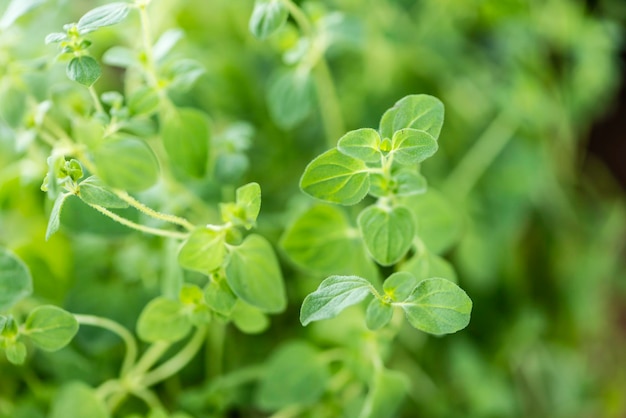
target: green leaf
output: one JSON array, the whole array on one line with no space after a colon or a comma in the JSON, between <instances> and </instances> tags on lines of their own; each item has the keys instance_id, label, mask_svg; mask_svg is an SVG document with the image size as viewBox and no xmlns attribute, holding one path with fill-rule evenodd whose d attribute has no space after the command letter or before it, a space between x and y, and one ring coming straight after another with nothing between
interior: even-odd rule
<instances>
[{"instance_id":1,"label":"green leaf","mask_svg":"<svg viewBox=\"0 0 626 418\"><path fill-rule=\"evenodd\" d=\"M102 62L108 65L123 68L127 68L140 63L139 62L136 52L129 48L120 46L115 46L108 49L102 56Z\"/></svg>"},{"instance_id":2,"label":"green leaf","mask_svg":"<svg viewBox=\"0 0 626 418\"><path fill-rule=\"evenodd\" d=\"M279 74L272 80L268 90L267 97L268 105L271 116L278 126L284 129L291 129L304 120L312 112L315 99L315 91L313 81L309 72L297 71L288 71Z\"/></svg>"},{"instance_id":3,"label":"green leaf","mask_svg":"<svg viewBox=\"0 0 626 418\"><path fill-rule=\"evenodd\" d=\"M252 14L249 23L249 30L255 37L262 40L277 32L286 23L289 13L286 5L283 0L256 0Z\"/></svg>"},{"instance_id":4,"label":"green leaf","mask_svg":"<svg viewBox=\"0 0 626 418\"><path fill-rule=\"evenodd\" d=\"M95 150L93 155L98 171L99 177L110 186L130 191L142 191L152 186L157 182L159 175L159 168L157 160L151 148L141 140L131 137L123 137L105 141Z\"/></svg>"},{"instance_id":5,"label":"green leaf","mask_svg":"<svg viewBox=\"0 0 626 418\"><path fill-rule=\"evenodd\" d=\"M237 328L244 333L249 334L258 334L266 330L269 326L270 322L267 316L259 309L240 300L238 300L234 306L232 311L230 317Z\"/></svg>"},{"instance_id":6,"label":"green leaf","mask_svg":"<svg viewBox=\"0 0 626 418\"><path fill-rule=\"evenodd\" d=\"M417 234L429 251L435 254L441 254L452 246L460 237L463 225L457 209L440 193L436 189L429 188L427 192L423 194L404 197L400 199L400 203L404 206L410 209L413 214L417 228L416 229Z\"/></svg>"},{"instance_id":7,"label":"green leaf","mask_svg":"<svg viewBox=\"0 0 626 418\"><path fill-rule=\"evenodd\" d=\"M56 395L52 407L50 418L109 418L110 416L103 402L97 395L94 389L81 382L72 382L63 386Z\"/></svg>"},{"instance_id":8,"label":"green leaf","mask_svg":"<svg viewBox=\"0 0 626 418\"><path fill-rule=\"evenodd\" d=\"M406 128L410 128L427 132L436 140L439 136L444 120L444 107L442 102L438 99L432 96L420 94L407 96L397 102L391 109L387 110L381 119L380 130L382 138L392 138L395 132Z\"/></svg>"},{"instance_id":9,"label":"green leaf","mask_svg":"<svg viewBox=\"0 0 626 418\"><path fill-rule=\"evenodd\" d=\"M145 116L149 116L157 111L160 102L160 98L158 92L154 88L143 86L136 90L129 96L128 103L128 109L131 116L136 116L140 115Z\"/></svg>"},{"instance_id":10,"label":"green leaf","mask_svg":"<svg viewBox=\"0 0 626 418\"><path fill-rule=\"evenodd\" d=\"M153 47L153 56L155 61L160 61L167 57L168 54L174 47L184 36L184 32L180 29L170 29L162 33L156 42Z\"/></svg>"},{"instance_id":11,"label":"green leaf","mask_svg":"<svg viewBox=\"0 0 626 418\"><path fill-rule=\"evenodd\" d=\"M230 259L225 269L227 281L234 293L241 299L265 312L274 313L284 311L287 302L282 274L274 251L269 243L263 237L254 234L248 236L241 245L230 247Z\"/></svg>"},{"instance_id":12,"label":"green leaf","mask_svg":"<svg viewBox=\"0 0 626 418\"><path fill-rule=\"evenodd\" d=\"M181 248L178 255L178 262L184 268L207 274L221 267L224 261L226 255L225 238L225 231L217 231L207 228L200 228L193 231L184 243Z\"/></svg>"},{"instance_id":13,"label":"green leaf","mask_svg":"<svg viewBox=\"0 0 626 418\"><path fill-rule=\"evenodd\" d=\"M184 173L192 177L201 178L205 175L208 163L209 153L210 128L208 118L203 112L190 108L185 108L181 109L171 109L165 113L161 135L164 146L169 157L173 165L184 171Z\"/></svg>"},{"instance_id":14,"label":"green leaf","mask_svg":"<svg viewBox=\"0 0 626 418\"><path fill-rule=\"evenodd\" d=\"M366 401L358 418L390 418L395 417L409 388L409 380L404 374L396 371L385 369L381 369L375 373L374 379L367 396Z\"/></svg>"},{"instance_id":15,"label":"green leaf","mask_svg":"<svg viewBox=\"0 0 626 418\"><path fill-rule=\"evenodd\" d=\"M370 163L380 162L382 155L379 148L381 140L378 132L373 129L368 128L364 128L349 132L339 139L337 147L340 152L344 154L358 159Z\"/></svg>"},{"instance_id":16,"label":"green leaf","mask_svg":"<svg viewBox=\"0 0 626 418\"><path fill-rule=\"evenodd\" d=\"M0 30L4 30L9 28L16 20L44 2L46 0L12 0L9 4L4 13L0 19Z\"/></svg>"},{"instance_id":17,"label":"green leaf","mask_svg":"<svg viewBox=\"0 0 626 418\"><path fill-rule=\"evenodd\" d=\"M232 312L237 302L237 298L228 285L225 279L221 277L213 280L204 288L204 295L205 301L209 308L221 315L228 317Z\"/></svg>"},{"instance_id":18,"label":"green leaf","mask_svg":"<svg viewBox=\"0 0 626 418\"><path fill-rule=\"evenodd\" d=\"M347 218L341 209L335 206L323 205L316 205L305 212L288 227L281 239L280 245L292 261L301 268L321 275L342 274L353 274L372 279L376 276L376 267L367 254L358 232L349 223Z\"/></svg>"},{"instance_id":19,"label":"green leaf","mask_svg":"<svg viewBox=\"0 0 626 418\"><path fill-rule=\"evenodd\" d=\"M393 306L375 297L369 304L367 308L365 318L368 329L372 330L376 330L381 328L388 324L391 319L393 315Z\"/></svg>"},{"instance_id":20,"label":"green leaf","mask_svg":"<svg viewBox=\"0 0 626 418\"><path fill-rule=\"evenodd\" d=\"M8 310L16 303L31 294L33 289L31 273L26 265L10 251L0 247L0 312Z\"/></svg>"},{"instance_id":21,"label":"green leaf","mask_svg":"<svg viewBox=\"0 0 626 418\"><path fill-rule=\"evenodd\" d=\"M406 165L419 163L432 156L437 151L438 147L437 141L429 134L423 131L407 128L396 131L393 136L392 143L392 150L394 161Z\"/></svg>"},{"instance_id":22,"label":"green leaf","mask_svg":"<svg viewBox=\"0 0 626 418\"><path fill-rule=\"evenodd\" d=\"M89 204L99 205L108 208L126 208L130 205L116 195L96 176L91 176L79 183L79 195L80 199Z\"/></svg>"},{"instance_id":23,"label":"green leaf","mask_svg":"<svg viewBox=\"0 0 626 418\"><path fill-rule=\"evenodd\" d=\"M163 297L157 297L148 303L141 313L138 320L137 327L137 335L144 341L153 343L158 341L175 342L184 338L190 331L192 327L191 321L185 312L184 306L181 302Z\"/></svg>"},{"instance_id":24,"label":"green leaf","mask_svg":"<svg viewBox=\"0 0 626 418\"><path fill-rule=\"evenodd\" d=\"M131 5L128 3L117 2L115 3L111 3L92 9L80 18L77 24L77 28L80 34L83 35L94 31L100 28L117 24L123 21L127 17Z\"/></svg>"},{"instance_id":25,"label":"green leaf","mask_svg":"<svg viewBox=\"0 0 626 418\"><path fill-rule=\"evenodd\" d=\"M57 43L64 41L68 39L68 35L66 33L62 32L54 32L56 33L51 33L46 36L45 38L45 42L46 44Z\"/></svg>"},{"instance_id":26,"label":"green leaf","mask_svg":"<svg viewBox=\"0 0 626 418\"><path fill-rule=\"evenodd\" d=\"M394 195L399 197L404 196L411 196L425 193L427 190L427 180L419 173L412 170L402 170L392 176L395 183Z\"/></svg>"},{"instance_id":27,"label":"green leaf","mask_svg":"<svg viewBox=\"0 0 626 418\"><path fill-rule=\"evenodd\" d=\"M424 251L421 253L415 255L403 265L401 266L401 270L409 272L415 276L419 280L421 280L433 277L440 277L455 282L457 281L456 273L450 263L441 257L428 251Z\"/></svg>"},{"instance_id":28,"label":"green leaf","mask_svg":"<svg viewBox=\"0 0 626 418\"><path fill-rule=\"evenodd\" d=\"M266 369L260 381L255 401L262 410L273 411L293 405L312 406L319 402L329 382L330 374L327 365L321 361L318 349L303 341L293 341L283 345L273 352L267 363Z\"/></svg>"},{"instance_id":29,"label":"green leaf","mask_svg":"<svg viewBox=\"0 0 626 418\"><path fill-rule=\"evenodd\" d=\"M70 342L77 332L79 327L78 322L72 314L55 306L47 305L38 307L31 311L26 320L24 334L27 335L36 346L46 351L56 351L66 346Z\"/></svg>"},{"instance_id":30,"label":"green leaf","mask_svg":"<svg viewBox=\"0 0 626 418\"><path fill-rule=\"evenodd\" d=\"M4 348L6 357L9 362L15 365L22 365L25 361L27 354L27 350L25 344L20 341L7 341Z\"/></svg>"},{"instance_id":31,"label":"green leaf","mask_svg":"<svg viewBox=\"0 0 626 418\"><path fill-rule=\"evenodd\" d=\"M359 302L366 298L372 291L370 282L365 279L355 276L331 276L322 281L317 290L307 296L304 300L301 308L300 317L300 321L304 327L314 321L333 318L346 308Z\"/></svg>"},{"instance_id":32,"label":"green leaf","mask_svg":"<svg viewBox=\"0 0 626 418\"><path fill-rule=\"evenodd\" d=\"M346 205L354 205L363 199L367 194L370 186L368 169L364 162L355 158L342 154L336 149L332 149L320 155L308 164L300 180L300 188L306 193L313 197L330 202Z\"/></svg>"},{"instance_id":33,"label":"green leaf","mask_svg":"<svg viewBox=\"0 0 626 418\"><path fill-rule=\"evenodd\" d=\"M357 219L358 225L367 248L370 254L375 261L384 266L388 266L397 262L407 253L411 246L415 231L413 220L410 211L404 207L384 208L376 205L372 205L363 210L359 215Z\"/></svg>"},{"instance_id":34,"label":"green leaf","mask_svg":"<svg viewBox=\"0 0 626 418\"><path fill-rule=\"evenodd\" d=\"M259 184L253 182L240 187L236 191L236 203L243 211L244 226L249 229L255 226L258 215L260 211L261 203L261 190Z\"/></svg>"},{"instance_id":35,"label":"green leaf","mask_svg":"<svg viewBox=\"0 0 626 418\"><path fill-rule=\"evenodd\" d=\"M419 280L408 272L397 272L390 275L383 283L383 289L386 295L394 301L401 302L407 299L420 280Z\"/></svg>"},{"instance_id":36,"label":"green leaf","mask_svg":"<svg viewBox=\"0 0 626 418\"><path fill-rule=\"evenodd\" d=\"M100 77L102 73L101 67L93 57L87 56L78 56L80 57L75 57L67 64L66 73L69 79L70 79L88 87L94 84Z\"/></svg>"},{"instance_id":37,"label":"green leaf","mask_svg":"<svg viewBox=\"0 0 626 418\"><path fill-rule=\"evenodd\" d=\"M420 282L407 299L399 304L405 312L407 319L412 326L427 333L438 335L457 332L468 325L472 308L472 301L464 291L451 281L441 278L430 278Z\"/></svg>"}]
</instances>

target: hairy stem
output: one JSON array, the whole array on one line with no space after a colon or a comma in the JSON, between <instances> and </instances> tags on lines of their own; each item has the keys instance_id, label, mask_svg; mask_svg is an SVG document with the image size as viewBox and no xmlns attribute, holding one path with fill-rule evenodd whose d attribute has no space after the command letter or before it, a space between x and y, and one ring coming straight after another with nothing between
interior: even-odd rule
<instances>
[{"instance_id":1,"label":"hairy stem","mask_svg":"<svg viewBox=\"0 0 626 418\"><path fill-rule=\"evenodd\" d=\"M147 11L147 2L141 2L138 7L140 15L140 19L142 32L142 38L145 60L146 75L148 84L158 90L159 85L156 73L156 68L152 51L151 29L150 20Z\"/></svg>"},{"instance_id":2,"label":"hairy stem","mask_svg":"<svg viewBox=\"0 0 626 418\"><path fill-rule=\"evenodd\" d=\"M185 219L177 216L163 213L156 211L140 202L131 196L126 191L120 190L114 190L114 193L121 199L141 212L155 219L179 225L190 231L194 229L194 225Z\"/></svg>"},{"instance_id":3,"label":"hairy stem","mask_svg":"<svg viewBox=\"0 0 626 418\"><path fill-rule=\"evenodd\" d=\"M78 314L73 314L80 325L89 325L106 329L118 335L122 339L126 346L126 351L121 369L121 375L123 376L128 373L128 372L137 359L138 349L136 341L132 334L124 327L118 323L109 319L95 316Z\"/></svg>"}]
</instances>

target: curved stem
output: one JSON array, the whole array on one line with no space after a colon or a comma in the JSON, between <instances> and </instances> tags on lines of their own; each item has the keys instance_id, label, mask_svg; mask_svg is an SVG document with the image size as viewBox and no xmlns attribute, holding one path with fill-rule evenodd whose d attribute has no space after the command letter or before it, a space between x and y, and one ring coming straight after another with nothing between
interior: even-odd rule
<instances>
[{"instance_id":1,"label":"curved stem","mask_svg":"<svg viewBox=\"0 0 626 418\"><path fill-rule=\"evenodd\" d=\"M113 190L118 197L141 212L155 219L179 225L190 231L196 228L195 226L185 219L177 216L163 213L156 211L153 209L140 202L123 190Z\"/></svg>"},{"instance_id":2,"label":"curved stem","mask_svg":"<svg viewBox=\"0 0 626 418\"><path fill-rule=\"evenodd\" d=\"M136 365L133 369L132 372L137 375L142 375L154 365L163 355L171 345L170 343L161 341L153 344L148 348Z\"/></svg>"},{"instance_id":3,"label":"curved stem","mask_svg":"<svg viewBox=\"0 0 626 418\"><path fill-rule=\"evenodd\" d=\"M462 201L469 193L484 173L513 136L518 126L519 122L511 118L509 111L505 109L491 122L487 128L448 177L443 186L443 190L449 196Z\"/></svg>"},{"instance_id":4,"label":"curved stem","mask_svg":"<svg viewBox=\"0 0 626 418\"><path fill-rule=\"evenodd\" d=\"M187 238L187 234L174 231L164 230L141 225L120 216L99 205L87 203L90 206L106 216L107 216L115 221L133 229L149 234L173 238L182 240Z\"/></svg>"},{"instance_id":5,"label":"curved stem","mask_svg":"<svg viewBox=\"0 0 626 418\"><path fill-rule=\"evenodd\" d=\"M109 319L95 316L78 314L73 314L79 324L99 327L110 331L118 335L122 339L126 346L126 352L121 369L121 375L123 376L128 372L135 362L137 358L138 348L134 337L127 329L118 323Z\"/></svg>"},{"instance_id":6,"label":"curved stem","mask_svg":"<svg viewBox=\"0 0 626 418\"><path fill-rule=\"evenodd\" d=\"M93 85L88 86L88 90L93 101L97 112L100 113L106 113L100 101Z\"/></svg>"},{"instance_id":7,"label":"curved stem","mask_svg":"<svg viewBox=\"0 0 626 418\"><path fill-rule=\"evenodd\" d=\"M164 409L163 405L157 396L150 389L143 389L133 390L131 393L145 402L152 410L159 409Z\"/></svg>"},{"instance_id":8,"label":"curved stem","mask_svg":"<svg viewBox=\"0 0 626 418\"><path fill-rule=\"evenodd\" d=\"M181 351L157 368L145 375L142 380L142 384L145 386L151 386L159 382L168 378L176 373L189 363L197 353L204 341L206 334L206 327L199 327L193 336Z\"/></svg>"}]
</instances>

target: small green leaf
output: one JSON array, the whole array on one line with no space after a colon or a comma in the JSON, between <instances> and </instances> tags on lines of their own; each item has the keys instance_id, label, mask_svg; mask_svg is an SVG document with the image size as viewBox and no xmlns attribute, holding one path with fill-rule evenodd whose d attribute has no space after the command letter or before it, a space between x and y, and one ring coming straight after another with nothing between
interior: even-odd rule
<instances>
[{"instance_id":1,"label":"small green leaf","mask_svg":"<svg viewBox=\"0 0 626 418\"><path fill-rule=\"evenodd\" d=\"M259 235L252 234L247 237L241 245L231 247L229 261L225 269L227 281L233 292L241 299L265 312L272 313L284 311L287 302L282 275L276 256L269 242Z\"/></svg>"},{"instance_id":2,"label":"small green leaf","mask_svg":"<svg viewBox=\"0 0 626 418\"><path fill-rule=\"evenodd\" d=\"M159 178L159 168L157 160L151 148L141 140L131 137L125 136L105 141L96 148L93 155L98 171L99 177L110 186L130 191L142 191L154 185Z\"/></svg>"},{"instance_id":3,"label":"small green leaf","mask_svg":"<svg viewBox=\"0 0 626 418\"><path fill-rule=\"evenodd\" d=\"M100 77L102 73L101 67L93 57L87 56L78 56L80 57L75 57L67 64L66 73L68 78L79 83L89 87L95 83Z\"/></svg>"},{"instance_id":4,"label":"small green leaf","mask_svg":"<svg viewBox=\"0 0 626 418\"><path fill-rule=\"evenodd\" d=\"M401 302L407 299L420 280L419 280L408 272L397 272L390 275L383 283L383 289L386 295L390 297L394 301Z\"/></svg>"},{"instance_id":5,"label":"small green leaf","mask_svg":"<svg viewBox=\"0 0 626 418\"><path fill-rule=\"evenodd\" d=\"M31 273L26 265L10 251L0 247L0 312L5 311L12 307L17 302L31 294L33 289ZM5 324L7 319L3 317Z\"/></svg>"},{"instance_id":6,"label":"small green leaf","mask_svg":"<svg viewBox=\"0 0 626 418\"><path fill-rule=\"evenodd\" d=\"M363 161L372 163L376 162L380 162L382 155L379 148L381 140L378 132L373 129L368 128L364 128L349 132L339 139L337 147L340 152L344 154L358 159Z\"/></svg>"},{"instance_id":7,"label":"small green leaf","mask_svg":"<svg viewBox=\"0 0 626 418\"><path fill-rule=\"evenodd\" d=\"M94 31L100 28L117 24L123 21L127 17L131 5L128 3L117 2L108 4L92 9L80 18L77 24L77 28L80 34L83 35Z\"/></svg>"},{"instance_id":8,"label":"small green leaf","mask_svg":"<svg viewBox=\"0 0 626 418\"><path fill-rule=\"evenodd\" d=\"M130 67L139 63L138 57L136 52L129 48L120 46L114 46L108 49L102 56L102 62L108 65L122 68L126 68Z\"/></svg>"},{"instance_id":9,"label":"small green leaf","mask_svg":"<svg viewBox=\"0 0 626 418\"><path fill-rule=\"evenodd\" d=\"M50 418L109 418L110 416L103 402L97 395L94 389L81 382L72 382L63 386L56 394L52 407Z\"/></svg>"},{"instance_id":10,"label":"small green leaf","mask_svg":"<svg viewBox=\"0 0 626 418\"><path fill-rule=\"evenodd\" d=\"M249 334L258 334L266 330L269 326L270 322L267 316L259 309L240 300L238 300L234 306L232 311L230 317L237 328L244 333Z\"/></svg>"},{"instance_id":11,"label":"small green leaf","mask_svg":"<svg viewBox=\"0 0 626 418\"><path fill-rule=\"evenodd\" d=\"M321 398L329 382L330 376L327 365L320 360L318 349L303 341L293 341L283 345L274 352L269 359L264 374L260 381L256 397L258 406L263 410L273 411L293 405L314 406Z\"/></svg>"},{"instance_id":12,"label":"small green leaf","mask_svg":"<svg viewBox=\"0 0 626 418\"><path fill-rule=\"evenodd\" d=\"M345 155L334 148L320 155L308 164L300 180L300 188L306 193L313 197L330 202L346 205L354 205L363 199L367 194L370 186L368 169L364 162L355 158Z\"/></svg>"},{"instance_id":13,"label":"small green leaf","mask_svg":"<svg viewBox=\"0 0 626 418\"><path fill-rule=\"evenodd\" d=\"M153 55L156 62L163 60L172 49L184 36L184 32L180 29L170 29L164 32L163 32L156 42L153 47Z\"/></svg>"},{"instance_id":14,"label":"small green leaf","mask_svg":"<svg viewBox=\"0 0 626 418\"><path fill-rule=\"evenodd\" d=\"M6 357L9 362L15 365L22 365L25 361L27 354L27 350L25 344L20 341L7 341L4 348Z\"/></svg>"},{"instance_id":15,"label":"small green leaf","mask_svg":"<svg viewBox=\"0 0 626 418\"><path fill-rule=\"evenodd\" d=\"M393 118L391 132L389 139L392 134L401 129L410 128L427 132L435 139L439 138L439 134L443 125L444 111L443 103L435 97L424 94L414 94L416 95L407 96L398 101L394 106L395 110L386 117L382 115L385 120L385 130L389 132L389 119Z\"/></svg>"},{"instance_id":16,"label":"small green leaf","mask_svg":"<svg viewBox=\"0 0 626 418\"><path fill-rule=\"evenodd\" d=\"M411 246L415 231L413 220L410 212L404 207L385 208L375 205L371 205L360 213L357 219L358 225L367 248L370 254L375 261L384 266L392 265L398 261L407 253Z\"/></svg>"},{"instance_id":17,"label":"small green leaf","mask_svg":"<svg viewBox=\"0 0 626 418\"><path fill-rule=\"evenodd\" d=\"M375 373L374 379L367 396L366 401L358 418L391 418L396 416L398 410L402 403L403 399L408 391L410 382L404 374L393 370L381 369Z\"/></svg>"},{"instance_id":18,"label":"small green leaf","mask_svg":"<svg viewBox=\"0 0 626 418\"><path fill-rule=\"evenodd\" d=\"M315 99L315 93L313 80L309 72L297 71L287 71L279 74L272 80L268 90L267 97L268 105L271 116L278 126L284 129L291 129L304 120L312 112Z\"/></svg>"},{"instance_id":19,"label":"small green leaf","mask_svg":"<svg viewBox=\"0 0 626 418\"><path fill-rule=\"evenodd\" d=\"M173 165L184 171L184 173L192 177L201 178L205 175L208 163L209 153L210 128L208 118L203 112L190 108L185 108L181 109L171 109L165 113L161 135L164 146L169 157Z\"/></svg>"},{"instance_id":20,"label":"small green leaf","mask_svg":"<svg viewBox=\"0 0 626 418\"><path fill-rule=\"evenodd\" d=\"M370 303L367 308L366 313L366 324L369 330L376 330L381 328L388 324L391 319L393 315L393 306L375 297Z\"/></svg>"},{"instance_id":21,"label":"small green leaf","mask_svg":"<svg viewBox=\"0 0 626 418\"><path fill-rule=\"evenodd\" d=\"M91 176L79 183L79 195L80 199L89 204L93 204L102 206L106 208L126 208L130 205L116 195L96 176Z\"/></svg>"},{"instance_id":22,"label":"small green leaf","mask_svg":"<svg viewBox=\"0 0 626 418\"><path fill-rule=\"evenodd\" d=\"M224 231L217 231L207 228L200 228L193 231L182 246L178 255L178 262L184 268L207 274L221 267L226 256L225 235Z\"/></svg>"},{"instance_id":23,"label":"small green leaf","mask_svg":"<svg viewBox=\"0 0 626 418\"><path fill-rule=\"evenodd\" d=\"M206 304L214 311L223 316L230 316L237 302L237 298L228 285L228 284L224 278L221 277L213 280L204 288L204 296Z\"/></svg>"},{"instance_id":24,"label":"small green leaf","mask_svg":"<svg viewBox=\"0 0 626 418\"><path fill-rule=\"evenodd\" d=\"M45 38L45 42L46 44L57 43L67 40L68 38L67 34L63 32L54 32L56 33L51 33L46 36Z\"/></svg>"},{"instance_id":25,"label":"small green leaf","mask_svg":"<svg viewBox=\"0 0 626 418\"><path fill-rule=\"evenodd\" d=\"M31 311L26 320L24 334L28 336L36 346L46 351L56 351L66 346L70 342L77 332L79 327L78 322L72 314L55 306L47 305L38 307Z\"/></svg>"},{"instance_id":26,"label":"small green leaf","mask_svg":"<svg viewBox=\"0 0 626 418\"><path fill-rule=\"evenodd\" d=\"M175 342L184 338L190 331L192 327L191 321L185 312L184 306L181 302L163 297L157 297L148 303L141 313L138 320L137 327L137 335L144 341L153 343L158 341Z\"/></svg>"},{"instance_id":27,"label":"small green leaf","mask_svg":"<svg viewBox=\"0 0 626 418\"><path fill-rule=\"evenodd\" d=\"M249 30L255 37L262 40L265 39L276 32L286 23L289 13L286 5L283 0L256 0L252 14L249 23Z\"/></svg>"},{"instance_id":28,"label":"small green leaf","mask_svg":"<svg viewBox=\"0 0 626 418\"><path fill-rule=\"evenodd\" d=\"M154 88L143 86L131 93L128 100L128 108L131 116L136 116L140 115L145 116L149 116L158 110L160 99L158 92Z\"/></svg>"},{"instance_id":29,"label":"small green leaf","mask_svg":"<svg viewBox=\"0 0 626 418\"><path fill-rule=\"evenodd\" d=\"M407 299L399 304L405 312L407 319L412 326L427 333L438 335L457 332L468 325L472 308L472 301L464 291L451 281L441 278L430 278L420 282Z\"/></svg>"},{"instance_id":30,"label":"small green leaf","mask_svg":"<svg viewBox=\"0 0 626 418\"><path fill-rule=\"evenodd\" d=\"M401 164L407 165L419 163L432 156L437 151L438 147L437 141L429 134L423 131L407 128L395 131L392 141L392 151L394 160Z\"/></svg>"},{"instance_id":31,"label":"small green leaf","mask_svg":"<svg viewBox=\"0 0 626 418\"><path fill-rule=\"evenodd\" d=\"M422 194L427 191L427 180L419 173L412 170L402 170L393 175L393 181L395 181L395 196L410 196Z\"/></svg>"},{"instance_id":32,"label":"small green leaf","mask_svg":"<svg viewBox=\"0 0 626 418\"><path fill-rule=\"evenodd\" d=\"M365 279L355 276L331 276L322 281L317 290L307 296L304 300L301 308L300 317L300 321L304 327L311 322L335 317L346 308L359 302L366 298L372 291L370 282Z\"/></svg>"},{"instance_id":33,"label":"small green leaf","mask_svg":"<svg viewBox=\"0 0 626 418\"><path fill-rule=\"evenodd\" d=\"M458 280L454 269L449 262L439 256L428 251L424 251L419 254L414 255L411 259L401 266L401 270L409 272L415 276L419 281L433 277L440 277L455 282Z\"/></svg>"},{"instance_id":34,"label":"small green leaf","mask_svg":"<svg viewBox=\"0 0 626 418\"><path fill-rule=\"evenodd\" d=\"M243 210L243 224L246 229L250 229L255 226L258 215L260 211L261 203L261 190L259 184L253 182L240 187L236 191L236 205Z\"/></svg>"}]
</instances>

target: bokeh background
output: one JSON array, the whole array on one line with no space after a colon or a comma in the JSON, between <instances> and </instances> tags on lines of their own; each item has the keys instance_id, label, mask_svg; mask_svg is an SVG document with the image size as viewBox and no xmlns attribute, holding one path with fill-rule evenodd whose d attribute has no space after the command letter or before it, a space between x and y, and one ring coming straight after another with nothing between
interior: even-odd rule
<instances>
[{"instance_id":1,"label":"bokeh background","mask_svg":"<svg viewBox=\"0 0 626 418\"><path fill-rule=\"evenodd\" d=\"M626 120L626 2L619 0L328 0L310 2L306 9L315 17L341 12L336 39L327 54L346 130L377 126L381 114L406 94L426 93L439 97L447 108L438 154L422 166L431 187L440 190L452 204L453 214L442 214L450 226L442 239L440 253L455 267L459 283L474 300L472 319L468 329L442 339L402 333L388 365L409 374L413 386L400 415L406 417L480 417L621 418L626 416ZM227 168L192 188L204 200L216 199L220 183L260 182L263 192L261 230L276 243L302 201L296 184L306 164L327 147L318 104L304 119L287 127L273 116L266 99L272 76L286 67L281 55L293 45L293 31L261 43L250 35L247 24L254 2L247 0L154 0L150 10L156 33L178 26L185 34L171 60L193 57L205 70L190 88L175 95L178 102L205 110L212 117L217 137L242 121L253 133L243 147L228 148L228 137L217 143L238 156L221 163ZM45 154L26 131L0 119L0 244L11 248L25 260L34 274L36 297L74 311L105 315L132 326L143 304L160 289L167 245L99 222L77 210L64 220L64 232L47 243L43 241L49 206L39 188L46 169ZM102 2L48 0L17 22L19 27L0 30L0 101L5 112L16 105L7 94L11 86L26 85L36 95L50 90L69 111L80 103L65 77L63 65L54 62L55 46L43 44L43 38ZM96 383L112 366L105 363L95 366L92 358L118 355L115 338L82 332L74 346L54 355L38 355L28 367L17 369L0 360L0 412L12 410L11 418L41 416L46 386L77 377ZM281 341L302 334L296 316L302 296L323 278L298 269L282 254L291 305L286 313L273 320L268 333L251 337L229 332L227 369L263 357ZM261 416L239 395L226 399L203 398L201 381L189 374L189 390L174 401L200 416L209 408L217 416ZM98 59L112 46L138 47L135 28L126 24L99 32L92 48ZM108 65L96 88L101 91L126 89L123 70ZM180 393L180 388L166 388L164 393ZM160 197L149 194L144 199L158 201ZM0 13L9 2L0 0Z\"/></svg>"}]
</instances>

